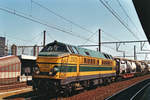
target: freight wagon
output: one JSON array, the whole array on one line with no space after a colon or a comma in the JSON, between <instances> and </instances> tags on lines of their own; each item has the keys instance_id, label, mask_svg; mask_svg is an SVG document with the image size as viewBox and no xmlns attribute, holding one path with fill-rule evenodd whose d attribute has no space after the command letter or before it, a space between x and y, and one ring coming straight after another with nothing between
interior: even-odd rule
<instances>
[{"instance_id":1,"label":"freight wagon","mask_svg":"<svg viewBox=\"0 0 150 100\"><path fill-rule=\"evenodd\" d=\"M19 81L19 78L21 74L21 63L18 57L16 56L7 56L5 57L0 57L0 85L9 84L15 83Z\"/></svg>"}]
</instances>

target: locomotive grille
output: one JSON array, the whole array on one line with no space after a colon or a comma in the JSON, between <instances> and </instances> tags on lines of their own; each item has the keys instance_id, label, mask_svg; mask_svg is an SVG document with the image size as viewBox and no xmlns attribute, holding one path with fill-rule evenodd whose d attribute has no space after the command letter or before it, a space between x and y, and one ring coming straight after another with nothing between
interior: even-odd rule
<instances>
[{"instance_id":1,"label":"locomotive grille","mask_svg":"<svg viewBox=\"0 0 150 100\"><path fill-rule=\"evenodd\" d=\"M40 72L40 75L49 75L49 72Z\"/></svg>"}]
</instances>

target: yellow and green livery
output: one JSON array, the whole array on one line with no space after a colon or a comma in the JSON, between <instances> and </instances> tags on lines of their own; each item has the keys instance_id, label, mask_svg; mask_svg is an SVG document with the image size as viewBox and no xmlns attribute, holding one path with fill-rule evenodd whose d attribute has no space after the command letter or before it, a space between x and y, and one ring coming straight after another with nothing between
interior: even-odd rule
<instances>
[{"instance_id":1,"label":"yellow and green livery","mask_svg":"<svg viewBox=\"0 0 150 100\"><path fill-rule=\"evenodd\" d=\"M116 74L116 63L112 56L107 54L83 48L62 43L55 41L54 42L47 44L40 52L36 61L37 65L34 69L33 82L33 89L36 90L45 90L45 89L58 92L59 91L64 91L62 92L71 91L78 87L90 87L96 84L100 84L111 81L115 78Z\"/></svg>"}]
</instances>

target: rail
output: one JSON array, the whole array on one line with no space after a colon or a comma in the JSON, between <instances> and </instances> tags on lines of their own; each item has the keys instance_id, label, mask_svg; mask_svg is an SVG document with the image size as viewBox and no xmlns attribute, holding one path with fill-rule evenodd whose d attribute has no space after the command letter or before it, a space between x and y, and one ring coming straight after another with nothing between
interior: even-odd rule
<instances>
[{"instance_id":1,"label":"rail","mask_svg":"<svg viewBox=\"0 0 150 100\"><path fill-rule=\"evenodd\" d=\"M150 79L146 79L146 80L141 81L132 85L129 87L122 90L107 98L104 100L137 100L134 98L138 98L137 97L146 87L150 85Z\"/></svg>"}]
</instances>

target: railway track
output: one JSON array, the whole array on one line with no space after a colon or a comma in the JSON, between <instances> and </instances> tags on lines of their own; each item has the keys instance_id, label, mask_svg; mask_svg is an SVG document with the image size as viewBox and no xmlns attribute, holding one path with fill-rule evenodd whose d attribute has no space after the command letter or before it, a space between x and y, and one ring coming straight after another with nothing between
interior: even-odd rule
<instances>
[{"instance_id":1,"label":"railway track","mask_svg":"<svg viewBox=\"0 0 150 100\"><path fill-rule=\"evenodd\" d=\"M43 94L39 94L38 92L38 94L32 91L30 92L23 93L15 95L13 95L2 99L7 100L65 100L63 99L65 98L60 95L56 95L58 96L54 95L46 94L47 93ZM79 90L74 94L79 93L83 90ZM47 92L49 91L44 91Z\"/></svg>"},{"instance_id":2,"label":"railway track","mask_svg":"<svg viewBox=\"0 0 150 100\"><path fill-rule=\"evenodd\" d=\"M115 82L109 85L105 86L101 86L95 89L90 90L86 91L82 90L78 91L73 95L69 97L65 98L64 98L60 96L56 97L56 96L44 95L36 94L33 92L22 93L17 95L9 96L11 97L4 98L2 99L11 100L44 100L76 100L105 100L129 100L133 97L135 97L131 100L137 100L134 98L139 98L138 96L142 95L143 91L145 91L146 86L147 87L149 86L150 78L149 80L150 75L145 75L147 76L143 76L127 80L126 80L119 82ZM115 95L120 95L120 93L122 92L124 96L124 93L125 93L125 96L119 98L120 97ZM128 95L127 93L128 93L131 94L129 98L126 95ZM108 96L112 96L108 98L107 98ZM140 81L140 80L144 80L145 81ZM116 93L118 91L120 91L120 92ZM126 91L126 93L124 91L122 90ZM118 98L114 98L117 97L119 97ZM144 87L142 86L145 86L145 88ZM129 89L132 88L131 90ZM113 95L114 92L115 94ZM45 92L47 92L46 90ZM144 100L146 100L145 98ZM149 100L148 98L147 100ZM128 87L129 86L131 87Z\"/></svg>"},{"instance_id":3,"label":"railway track","mask_svg":"<svg viewBox=\"0 0 150 100\"><path fill-rule=\"evenodd\" d=\"M135 84L134 84L129 87L122 90L107 98L104 100L142 100L140 99L141 97L144 93L145 89L149 86L150 86L150 79L145 79L147 80L144 80Z\"/></svg>"}]
</instances>

